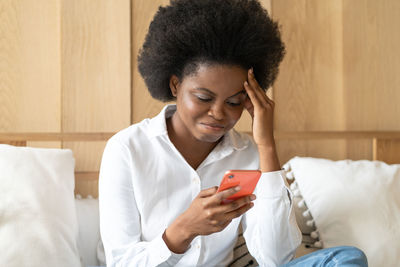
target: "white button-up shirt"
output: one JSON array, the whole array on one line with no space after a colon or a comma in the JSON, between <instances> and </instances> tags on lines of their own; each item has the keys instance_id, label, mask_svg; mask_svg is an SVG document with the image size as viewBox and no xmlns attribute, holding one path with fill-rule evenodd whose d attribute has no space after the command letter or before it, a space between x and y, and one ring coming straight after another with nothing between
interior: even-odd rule
<instances>
[{"instance_id":1,"label":"white button-up shirt","mask_svg":"<svg viewBox=\"0 0 400 267\"><path fill-rule=\"evenodd\" d=\"M176 111L176 105L167 105L159 115L151 119L146 119L119 132L108 141L101 162L99 186L100 220L101 235L104 246L108 267L125 266L225 266L231 262L233 254L233 248L237 239L239 223L243 223L244 235L249 251L256 259L261 266L276 266L287 262L293 257L295 250L302 240L297 226L290 198L291 194L284 181L284 177L281 171L263 173L257 185L255 192L257 198L254 202L254 207L240 217L233 220L223 231L209 235L196 237L187 251L182 254L175 254L168 249L162 237L165 230L173 221L189 207L193 199L204 189L219 185L225 171L231 169L259 169L258 151L250 136L232 130L227 133L220 142L196 170L188 164L169 139L165 120Z\"/></svg>"}]
</instances>

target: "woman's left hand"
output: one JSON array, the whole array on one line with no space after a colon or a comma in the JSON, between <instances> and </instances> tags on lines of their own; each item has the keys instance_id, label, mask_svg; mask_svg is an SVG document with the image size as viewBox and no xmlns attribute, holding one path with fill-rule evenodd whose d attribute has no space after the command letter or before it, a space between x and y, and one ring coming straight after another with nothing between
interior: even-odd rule
<instances>
[{"instance_id":1,"label":"woman's left hand","mask_svg":"<svg viewBox=\"0 0 400 267\"><path fill-rule=\"evenodd\" d=\"M264 91L260 86L255 78L252 68L248 72L248 83L247 80L244 84L244 87L249 98L247 98L245 103L245 107L251 115L253 122L252 128L254 141L258 146L274 148L275 146L273 131L273 115L275 103L268 97Z\"/></svg>"},{"instance_id":2,"label":"woman's left hand","mask_svg":"<svg viewBox=\"0 0 400 267\"><path fill-rule=\"evenodd\" d=\"M245 107L249 112L252 118L253 124L252 128L254 141L258 147L260 164L260 170L263 172L268 172L280 170L280 165L276 150L273 129L273 121L274 103L266 94L262 89L255 78L252 68L248 72L248 80L244 84L245 89L249 98L245 101Z\"/></svg>"}]
</instances>

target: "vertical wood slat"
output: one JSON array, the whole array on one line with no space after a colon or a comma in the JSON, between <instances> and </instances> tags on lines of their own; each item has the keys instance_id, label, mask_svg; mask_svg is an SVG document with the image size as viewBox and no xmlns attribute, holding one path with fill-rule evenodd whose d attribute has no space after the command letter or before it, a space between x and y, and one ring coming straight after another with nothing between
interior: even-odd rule
<instances>
[{"instance_id":1,"label":"vertical wood slat","mask_svg":"<svg viewBox=\"0 0 400 267\"><path fill-rule=\"evenodd\" d=\"M9 142L0 141L0 144L5 144L15 146L23 147L27 146L27 142L25 141L7 141Z\"/></svg>"},{"instance_id":2,"label":"vertical wood slat","mask_svg":"<svg viewBox=\"0 0 400 267\"><path fill-rule=\"evenodd\" d=\"M89 195L90 195L95 198L99 197L98 196L98 182L99 172L76 172L75 175L75 194L78 194L85 198Z\"/></svg>"},{"instance_id":3,"label":"vertical wood slat","mask_svg":"<svg viewBox=\"0 0 400 267\"><path fill-rule=\"evenodd\" d=\"M389 164L400 164L400 139L392 139L394 140L386 139L379 139L375 138L373 144L373 160L376 160L383 161Z\"/></svg>"},{"instance_id":4,"label":"vertical wood slat","mask_svg":"<svg viewBox=\"0 0 400 267\"><path fill-rule=\"evenodd\" d=\"M151 21L159 6L168 4L170 0L154 0L150 1L132 0L131 12L132 20L132 69L131 73L132 79L132 107L131 111L132 123L137 123L145 118L149 118L154 116L160 112L165 103L153 99L148 91L143 79L138 71L138 63L137 58L139 50L142 46Z\"/></svg>"},{"instance_id":5,"label":"vertical wood slat","mask_svg":"<svg viewBox=\"0 0 400 267\"><path fill-rule=\"evenodd\" d=\"M400 67L400 33L398 29L400 22L400 1L394 0L379 1L369 0L353 0L351 1L343 1L343 60L344 86L346 93L344 100L347 114L346 125L346 130L400 130L400 105L396 104L400 101L400 77L399 73Z\"/></svg>"},{"instance_id":6,"label":"vertical wood slat","mask_svg":"<svg viewBox=\"0 0 400 267\"><path fill-rule=\"evenodd\" d=\"M275 113L275 131L316 131L325 130L336 131L343 130L345 126L345 111L343 103L343 88L342 83L343 79L342 60L342 1L296 0L272 0L272 12L274 19L278 20L281 27L282 38L286 46L287 53L280 67L280 72L274 87ZM325 142L319 141L298 140L289 142L283 141L278 142L278 154L282 161L289 159L293 155L326 155L333 154L335 158L346 158L346 141L341 140Z\"/></svg>"},{"instance_id":7,"label":"vertical wood slat","mask_svg":"<svg viewBox=\"0 0 400 267\"><path fill-rule=\"evenodd\" d=\"M84 0L63 0L62 5L62 102L62 132L115 132L130 125L130 71L130 0L115 1L101 0L96 1ZM76 169L80 171L91 171L98 170L105 142L88 143L76 142L64 142L63 147L74 150L77 161Z\"/></svg>"},{"instance_id":8,"label":"vertical wood slat","mask_svg":"<svg viewBox=\"0 0 400 267\"><path fill-rule=\"evenodd\" d=\"M44 131L53 132L60 131L60 29L60 0L49 1L45 0L39 0L35 1L27 0L16 1L12 0L0 0L0 7L0 100L0 132L40 132Z\"/></svg>"},{"instance_id":9,"label":"vertical wood slat","mask_svg":"<svg viewBox=\"0 0 400 267\"><path fill-rule=\"evenodd\" d=\"M400 45L400 34L398 30L400 23L400 1L394 0L381 1L367 0L354 0L350 1L343 1L343 86L346 93L343 99L346 112L346 130L400 130L400 105L394 104L400 100L400 78L398 74L400 67L400 53L398 53ZM369 142L347 142L347 152L350 157L366 153L371 150Z\"/></svg>"}]
</instances>

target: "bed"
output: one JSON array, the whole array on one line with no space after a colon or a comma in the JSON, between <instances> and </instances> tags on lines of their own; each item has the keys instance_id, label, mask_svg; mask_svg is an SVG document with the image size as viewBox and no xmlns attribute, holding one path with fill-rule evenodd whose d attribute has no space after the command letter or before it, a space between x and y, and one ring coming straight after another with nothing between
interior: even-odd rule
<instances>
[{"instance_id":1,"label":"bed","mask_svg":"<svg viewBox=\"0 0 400 267\"><path fill-rule=\"evenodd\" d=\"M98 180L98 172L74 172L73 151L69 153L58 149L43 149L37 155L38 148L27 149L33 161L32 165L27 164L28 158L12 158L17 147L25 147L29 141L82 141L87 142L108 140L114 133L17 133L1 133L0 144L8 144L0 147L0 158L2 162L15 161L14 168L0 163L0 170L7 170L8 176L2 173L3 194L0 194L0 227L0 249L8 253L0 261L0 266L22 266L35 266L39 262L44 266L105 266L105 260L99 233L97 192ZM380 258L367 249L371 258L372 267L384 262L386 266L395 266L394 261L400 262L397 231L392 223L400 225L400 221L397 212L400 206L400 199L396 196L400 186L400 132L303 132L287 133L276 133L276 140L281 141L341 139L346 140L370 140L373 158L363 161L331 161L324 159L310 158L311 154L289 160L284 166L291 188L294 193L294 206L298 223L303 233L303 242L296 253L297 257L338 242L353 244L354 240L343 238L335 239L335 235L339 230L332 226L330 214L323 210L332 212L332 201L326 202L325 195L330 196L331 200L336 196L326 193L316 194L327 184L334 185L339 171L354 168L355 164L362 164L356 166L361 174L365 169L369 173L375 173L371 170L383 168L384 173L390 173L380 189L385 191L385 199L381 199L380 206L391 203L382 224L374 226L367 224L370 229L364 229L364 224L349 225L346 218L334 221L351 229L360 236L364 231L375 232L380 237L389 233L393 240L385 239L385 247L376 240L374 249L383 251ZM20 203L34 203L38 212L42 211L40 204L47 205L45 216L40 219L54 217L65 218L64 222L54 221L52 225L34 225L32 229L51 230L56 233L48 236L43 245L46 249L40 247L40 243L31 243L39 237L25 226L10 223L3 218L14 218L6 212L11 210L23 220L21 207L26 207ZM235 251L235 259L231 266L253 266L257 264L248 253L243 239L240 235ZM14 194L20 194L23 189L32 196L36 194L39 198L23 199L16 204L12 190L16 190ZM59 171L63 173L63 182L45 182L47 187L43 186L44 173L54 180ZM30 174L25 180L18 181L14 179L10 182L11 171ZM43 165L42 173L38 173L40 185L31 181L36 175L27 166L33 167ZM359 190L357 199L363 199L363 193L372 201L377 195L369 195L375 188L368 192ZM366 189L366 180L355 180L352 184L356 191L362 184ZM372 243L368 240L356 240L363 245ZM55 240L59 240L63 246L54 245ZM23 236L25 229L29 235L29 239ZM32 182L28 187L24 187L28 180ZM31 218L38 218L38 214L31 214ZM66 164L57 164L57 159ZM332 183L327 183L328 179L334 179ZM55 256L43 258L45 254ZM52 197L59 200L51 202ZM366 215L377 217L374 213ZM360 212L360 207L354 213ZM14 255L20 255L17 260ZM51 191L52 185L56 189ZM349 203L344 200L342 204ZM22 187L19 182L24 183ZM336 214L341 214L336 210Z\"/></svg>"}]
</instances>

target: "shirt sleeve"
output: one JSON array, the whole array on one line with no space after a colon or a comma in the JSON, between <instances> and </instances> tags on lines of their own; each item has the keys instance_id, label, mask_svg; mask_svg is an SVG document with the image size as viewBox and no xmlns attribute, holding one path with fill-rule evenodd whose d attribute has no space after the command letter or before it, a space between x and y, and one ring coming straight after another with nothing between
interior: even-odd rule
<instances>
[{"instance_id":1,"label":"shirt sleeve","mask_svg":"<svg viewBox=\"0 0 400 267\"><path fill-rule=\"evenodd\" d=\"M283 171L276 171L262 174L256 188L255 193L257 198L254 202L254 207L247 212L243 217L242 223L244 232L244 236L249 251L261 266L278 266L288 262L294 257L295 251L301 242L301 233L297 225L294 212L292 208L292 194L286 185Z\"/></svg>"},{"instance_id":2,"label":"shirt sleeve","mask_svg":"<svg viewBox=\"0 0 400 267\"><path fill-rule=\"evenodd\" d=\"M115 140L110 139L107 144L103 154L100 170L99 185L100 232L104 246L107 265L109 267L120 266L174 266L184 254L176 254L170 251L162 238L163 232L159 233L153 240L147 241L141 241L141 233L140 214L137 207L134 192L132 185L132 159L128 147Z\"/></svg>"}]
</instances>

